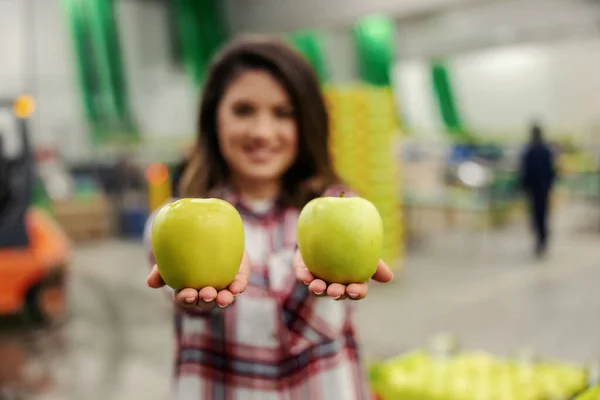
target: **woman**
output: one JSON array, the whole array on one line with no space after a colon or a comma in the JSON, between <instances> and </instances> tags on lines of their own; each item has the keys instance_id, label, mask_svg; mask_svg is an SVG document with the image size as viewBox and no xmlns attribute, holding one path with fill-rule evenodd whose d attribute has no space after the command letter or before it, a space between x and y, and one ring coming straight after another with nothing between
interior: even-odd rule
<instances>
[{"instance_id":1,"label":"woman","mask_svg":"<svg viewBox=\"0 0 600 400\"><path fill-rule=\"evenodd\" d=\"M181 196L186 197L220 197L234 205L243 217L246 240L246 252L238 276L228 289L217 292L214 288L184 289L173 294L178 311L177 322L178 353L176 370L178 399L308 399L347 400L368 398L367 380L360 360L352 318L352 300L363 299L367 293L367 284L328 284L310 275L296 249L296 226L299 210L310 200L325 194L338 194L342 187L333 169L328 150L328 116L315 74L302 57L283 42L266 38L242 38L228 45L215 60L206 79L199 115L198 144L181 181ZM374 279L381 282L390 282L393 273L380 261ZM155 265L148 279L148 286L156 288L165 286Z\"/></svg>"}]
</instances>

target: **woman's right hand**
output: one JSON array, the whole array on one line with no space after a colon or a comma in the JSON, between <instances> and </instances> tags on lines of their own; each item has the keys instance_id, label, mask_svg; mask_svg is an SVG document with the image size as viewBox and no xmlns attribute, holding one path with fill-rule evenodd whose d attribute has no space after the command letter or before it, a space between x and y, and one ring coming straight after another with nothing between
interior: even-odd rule
<instances>
[{"instance_id":1,"label":"woman's right hand","mask_svg":"<svg viewBox=\"0 0 600 400\"><path fill-rule=\"evenodd\" d=\"M191 311L207 311L212 309L216 306L224 308L230 305L234 302L234 298L245 290L247 286L250 273L250 265L246 253L244 253L239 271L234 280L227 288L219 291L212 287L206 287L199 290L191 288L187 288L175 291L174 301L178 306ZM147 285L152 288L158 289L166 285L156 265L154 265L147 279Z\"/></svg>"}]
</instances>

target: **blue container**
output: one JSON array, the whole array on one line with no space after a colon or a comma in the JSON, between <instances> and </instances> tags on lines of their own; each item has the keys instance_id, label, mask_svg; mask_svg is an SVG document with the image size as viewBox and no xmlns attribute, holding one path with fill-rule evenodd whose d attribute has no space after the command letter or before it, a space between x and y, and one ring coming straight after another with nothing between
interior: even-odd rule
<instances>
[{"instance_id":1,"label":"blue container","mask_svg":"<svg viewBox=\"0 0 600 400\"><path fill-rule=\"evenodd\" d=\"M140 209L125 209L121 210L120 215L120 230L121 236L125 237L138 239L142 239L144 234L145 225L148 215L147 210L139 208Z\"/></svg>"}]
</instances>

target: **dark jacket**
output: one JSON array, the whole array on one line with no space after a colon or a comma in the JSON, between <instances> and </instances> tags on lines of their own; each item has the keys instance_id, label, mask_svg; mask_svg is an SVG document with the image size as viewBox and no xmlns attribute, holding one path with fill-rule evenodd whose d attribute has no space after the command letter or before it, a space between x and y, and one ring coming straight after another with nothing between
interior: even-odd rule
<instances>
[{"instance_id":1,"label":"dark jacket","mask_svg":"<svg viewBox=\"0 0 600 400\"><path fill-rule=\"evenodd\" d=\"M521 185L522 189L531 194L547 195L555 180L556 176L556 172L554 166L554 159L552 151L547 145L542 142L532 142L525 150L522 157L520 175Z\"/></svg>"}]
</instances>

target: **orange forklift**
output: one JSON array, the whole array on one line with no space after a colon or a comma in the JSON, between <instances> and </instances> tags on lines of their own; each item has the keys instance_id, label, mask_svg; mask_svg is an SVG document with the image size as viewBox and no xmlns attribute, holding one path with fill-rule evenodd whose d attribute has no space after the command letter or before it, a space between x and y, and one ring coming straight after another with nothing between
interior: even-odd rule
<instances>
[{"instance_id":1,"label":"orange forklift","mask_svg":"<svg viewBox=\"0 0 600 400\"><path fill-rule=\"evenodd\" d=\"M66 267L70 252L70 244L66 235L50 215L32 205L32 189L36 178L35 169L28 129L28 121L34 110L34 100L26 95L14 100L0 100L0 112L9 113L15 124L20 143L20 154L11 158L5 155L3 136L0 131L0 331L18 326L47 326L61 320L65 313L65 283Z\"/></svg>"}]
</instances>

